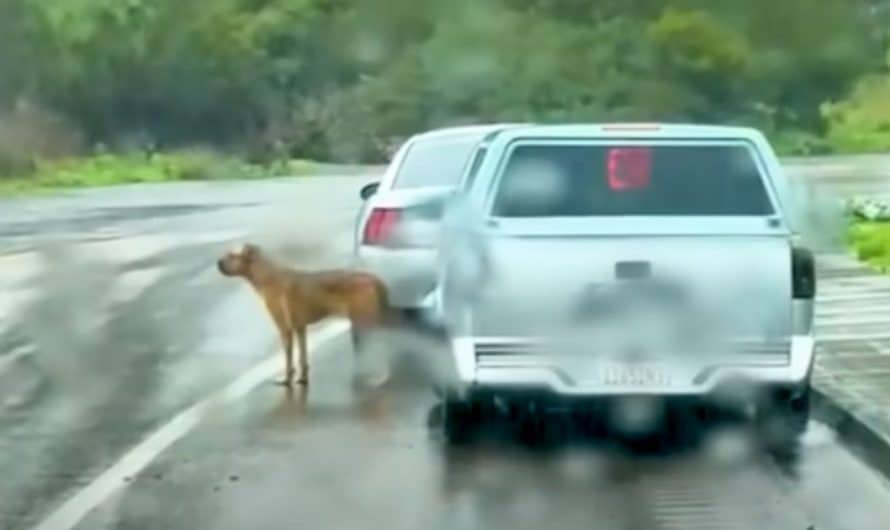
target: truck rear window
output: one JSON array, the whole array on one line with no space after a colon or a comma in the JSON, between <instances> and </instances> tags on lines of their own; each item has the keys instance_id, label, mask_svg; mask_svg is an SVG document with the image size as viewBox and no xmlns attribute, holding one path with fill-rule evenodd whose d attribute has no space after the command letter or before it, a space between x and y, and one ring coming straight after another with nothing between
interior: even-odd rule
<instances>
[{"instance_id":1,"label":"truck rear window","mask_svg":"<svg viewBox=\"0 0 890 530\"><path fill-rule=\"evenodd\" d=\"M496 193L493 214L502 217L585 216L763 216L775 213L750 149L743 145L700 145L521 145L512 150Z\"/></svg>"}]
</instances>

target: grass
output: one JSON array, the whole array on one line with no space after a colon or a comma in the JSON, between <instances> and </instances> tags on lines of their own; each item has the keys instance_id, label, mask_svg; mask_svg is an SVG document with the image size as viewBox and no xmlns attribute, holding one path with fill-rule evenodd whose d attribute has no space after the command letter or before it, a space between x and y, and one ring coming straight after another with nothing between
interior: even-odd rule
<instances>
[{"instance_id":1,"label":"grass","mask_svg":"<svg viewBox=\"0 0 890 530\"><path fill-rule=\"evenodd\" d=\"M853 220L850 224L847 235L848 244L859 260L884 273L890 272L890 221L875 221Z\"/></svg>"},{"instance_id":2,"label":"grass","mask_svg":"<svg viewBox=\"0 0 890 530\"><path fill-rule=\"evenodd\" d=\"M37 163L33 172L27 175L0 176L0 195L12 195L38 193L57 189L105 186L133 183L156 183L165 182L251 179L303 175L311 173L316 164L307 160L285 160L266 165L250 164L237 158L224 156L208 151L192 150L168 153L103 154L90 157L74 158Z\"/></svg>"},{"instance_id":3,"label":"grass","mask_svg":"<svg viewBox=\"0 0 890 530\"><path fill-rule=\"evenodd\" d=\"M790 129L792 130L771 131L767 131L767 136L775 151L781 156L800 156L823 155L838 152L837 146L832 145L823 138L811 133L804 131Z\"/></svg>"}]
</instances>

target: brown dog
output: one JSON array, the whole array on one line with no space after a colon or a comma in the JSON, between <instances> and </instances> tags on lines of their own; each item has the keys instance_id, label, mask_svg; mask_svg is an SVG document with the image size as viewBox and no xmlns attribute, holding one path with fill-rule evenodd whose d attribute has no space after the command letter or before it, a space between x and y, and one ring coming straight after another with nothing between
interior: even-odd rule
<instances>
[{"instance_id":1,"label":"brown dog","mask_svg":"<svg viewBox=\"0 0 890 530\"><path fill-rule=\"evenodd\" d=\"M379 279L370 274L353 271L337 270L317 272L301 272L276 264L266 256L256 244L246 244L230 251L217 261L218 268L223 275L242 277L249 282L262 299L279 332L285 356L285 376L281 383L290 386L295 372L293 358L293 339L296 334L300 373L297 383L307 384L309 373L306 344L307 326L331 316L342 316L351 320L353 345L357 353L360 348L360 339L364 331L383 324L390 312L385 288Z\"/></svg>"}]
</instances>

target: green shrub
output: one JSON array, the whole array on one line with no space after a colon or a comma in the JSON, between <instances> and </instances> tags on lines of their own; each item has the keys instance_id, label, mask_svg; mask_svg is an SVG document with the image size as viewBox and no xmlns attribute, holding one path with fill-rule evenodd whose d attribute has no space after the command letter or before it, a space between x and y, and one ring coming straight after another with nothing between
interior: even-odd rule
<instances>
[{"instance_id":1,"label":"green shrub","mask_svg":"<svg viewBox=\"0 0 890 530\"><path fill-rule=\"evenodd\" d=\"M77 129L59 115L26 103L20 103L10 110L4 111L0 108L0 178L16 175L28 174L36 169L36 160L49 159L74 155L83 151L84 145L83 138Z\"/></svg>"},{"instance_id":2,"label":"green shrub","mask_svg":"<svg viewBox=\"0 0 890 530\"><path fill-rule=\"evenodd\" d=\"M846 237L847 244L859 260L883 272L890 270L890 204L883 201L867 198L855 198L847 202L846 214L849 221Z\"/></svg>"},{"instance_id":3,"label":"green shrub","mask_svg":"<svg viewBox=\"0 0 890 530\"><path fill-rule=\"evenodd\" d=\"M870 222L860 221L851 223L848 233L848 243L859 260L883 272L887 272L890 267L890 222Z\"/></svg>"},{"instance_id":4,"label":"green shrub","mask_svg":"<svg viewBox=\"0 0 890 530\"><path fill-rule=\"evenodd\" d=\"M789 130L781 130L768 133L771 142L777 153L783 156L803 156L822 155L832 153L834 149L829 141L811 132L795 129Z\"/></svg>"},{"instance_id":5,"label":"green shrub","mask_svg":"<svg viewBox=\"0 0 890 530\"><path fill-rule=\"evenodd\" d=\"M890 74L880 76L869 76L863 79L856 85L848 98L837 103L830 103L823 105L822 111L828 125L828 141L840 151L853 152L870 152L890 150Z\"/></svg>"},{"instance_id":6,"label":"green shrub","mask_svg":"<svg viewBox=\"0 0 890 530\"><path fill-rule=\"evenodd\" d=\"M165 171L172 180L206 180L219 177L226 166L218 155L208 151L200 150L188 150L171 155L163 155L155 157L162 163L166 165Z\"/></svg>"}]
</instances>

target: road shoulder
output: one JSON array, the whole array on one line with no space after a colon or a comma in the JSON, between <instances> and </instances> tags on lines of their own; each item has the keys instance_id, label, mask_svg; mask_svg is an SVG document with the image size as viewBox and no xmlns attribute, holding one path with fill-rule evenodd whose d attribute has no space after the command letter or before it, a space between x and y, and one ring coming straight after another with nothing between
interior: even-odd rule
<instances>
[{"instance_id":1,"label":"road shoulder","mask_svg":"<svg viewBox=\"0 0 890 530\"><path fill-rule=\"evenodd\" d=\"M820 286L817 300L816 333L819 347L814 375L814 387L817 391L816 414L836 430L840 436L872 465L890 479L890 369L890 295L890 277L879 275L845 254L825 254L818 259Z\"/></svg>"}]
</instances>

